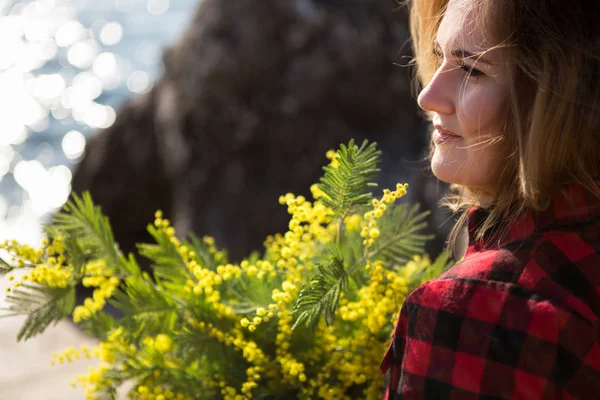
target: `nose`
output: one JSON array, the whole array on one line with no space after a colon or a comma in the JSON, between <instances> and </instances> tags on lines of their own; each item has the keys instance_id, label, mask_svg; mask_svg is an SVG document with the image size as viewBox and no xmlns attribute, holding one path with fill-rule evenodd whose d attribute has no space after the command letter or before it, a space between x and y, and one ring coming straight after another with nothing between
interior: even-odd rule
<instances>
[{"instance_id":1,"label":"nose","mask_svg":"<svg viewBox=\"0 0 600 400\"><path fill-rule=\"evenodd\" d=\"M435 73L432 79L420 93L418 97L418 104L423 110L447 115L454 113L454 103L452 94L452 90L451 74L444 71L444 64Z\"/></svg>"}]
</instances>

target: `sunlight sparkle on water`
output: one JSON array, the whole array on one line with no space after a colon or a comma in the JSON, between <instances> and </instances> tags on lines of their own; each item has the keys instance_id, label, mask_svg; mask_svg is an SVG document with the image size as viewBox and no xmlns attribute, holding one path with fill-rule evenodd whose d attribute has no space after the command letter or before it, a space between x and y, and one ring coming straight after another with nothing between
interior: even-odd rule
<instances>
[{"instance_id":1,"label":"sunlight sparkle on water","mask_svg":"<svg viewBox=\"0 0 600 400\"><path fill-rule=\"evenodd\" d=\"M79 41L84 39L86 37L86 33L85 29L83 25L77 21L68 21L59 28L56 33L56 44L61 47L68 47Z\"/></svg>"},{"instance_id":2,"label":"sunlight sparkle on water","mask_svg":"<svg viewBox=\"0 0 600 400\"><path fill-rule=\"evenodd\" d=\"M8 173L10 169L10 165L15 155L15 153L11 146L7 145L0 145L0 182L4 176Z\"/></svg>"},{"instance_id":3,"label":"sunlight sparkle on water","mask_svg":"<svg viewBox=\"0 0 600 400\"><path fill-rule=\"evenodd\" d=\"M71 130L64 136L61 143L63 151L67 158L71 160L75 160L79 158L83 153L85 149L86 143L86 139L80 132L75 130Z\"/></svg>"},{"instance_id":4,"label":"sunlight sparkle on water","mask_svg":"<svg viewBox=\"0 0 600 400\"><path fill-rule=\"evenodd\" d=\"M104 129L110 127L115 122L116 118L116 112L112 107L103 105L93 102L91 106L83 116L82 121L88 125L93 128L100 128Z\"/></svg>"},{"instance_id":5,"label":"sunlight sparkle on water","mask_svg":"<svg viewBox=\"0 0 600 400\"><path fill-rule=\"evenodd\" d=\"M94 61L93 66L93 72L101 79L105 78L116 73L117 67L117 62L114 54L107 52L103 52L98 55Z\"/></svg>"},{"instance_id":6,"label":"sunlight sparkle on water","mask_svg":"<svg viewBox=\"0 0 600 400\"><path fill-rule=\"evenodd\" d=\"M55 41L52 39L46 39L40 43L40 56L43 60L48 61L53 59L57 54L57 47Z\"/></svg>"},{"instance_id":7,"label":"sunlight sparkle on water","mask_svg":"<svg viewBox=\"0 0 600 400\"><path fill-rule=\"evenodd\" d=\"M30 161L21 161L14 167L14 177L16 181L28 194L31 199L31 204L34 214L40 217L49 212L62 206L68 198L71 189L70 184L72 178L71 171L65 166L57 166L46 170L42 164L36 160Z\"/></svg>"},{"instance_id":8,"label":"sunlight sparkle on water","mask_svg":"<svg viewBox=\"0 0 600 400\"><path fill-rule=\"evenodd\" d=\"M163 21L167 14L185 7L191 9L195 2L184 0L190 5L164 0L0 0L0 180L6 192L0 193L0 239L8 237L29 243L39 240L40 223L67 200L72 178L70 168L80 161L86 148L87 140L94 130L107 128L114 124L116 117L115 106L130 93L143 94L151 90L155 78L154 73L160 70L161 57L166 41L164 29L156 30L155 21ZM183 26L182 22L175 22L176 26Z\"/></svg>"},{"instance_id":9,"label":"sunlight sparkle on water","mask_svg":"<svg viewBox=\"0 0 600 400\"><path fill-rule=\"evenodd\" d=\"M161 15L168 11L170 4L169 5L169 0L148 0L147 6L147 10L150 14L155 15Z\"/></svg>"},{"instance_id":10,"label":"sunlight sparkle on water","mask_svg":"<svg viewBox=\"0 0 600 400\"><path fill-rule=\"evenodd\" d=\"M25 34L25 38L29 41L34 42L39 42L49 37L52 29L50 21L41 17L36 19L32 19L26 28Z\"/></svg>"},{"instance_id":11,"label":"sunlight sparkle on water","mask_svg":"<svg viewBox=\"0 0 600 400\"><path fill-rule=\"evenodd\" d=\"M130 91L134 93L142 94L143 93L147 93L151 88L152 84L152 80L149 74L144 71L135 71L131 73L127 80L127 86Z\"/></svg>"},{"instance_id":12,"label":"sunlight sparkle on water","mask_svg":"<svg viewBox=\"0 0 600 400\"><path fill-rule=\"evenodd\" d=\"M13 239L22 243L36 246L40 244L42 238L42 234L39 217L35 215L32 209L32 201L27 199L20 207L16 206L9 207L4 219L0 219L0 241L8 239Z\"/></svg>"},{"instance_id":13,"label":"sunlight sparkle on water","mask_svg":"<svg viewBox=\"0 0 600 400\"><path fill-rule=\"evenodd\" d=\"M42 53L42 47L39 43L31 42L24 42L15 57L14 62L15 67L23 73L29 72L35 69L39 68L45 64L45 60L41 57Z\"/></svg>"},{"instance_id":14,"label":"sunlight sparkle on water","mask_svg":"<svg viewBox=\"0 0 600 400\"><path fill-rule=\"evenodd\" d=\"M75 43L71 46L68 52L68 59L69 63L78 68L85 69L91 66L100 50L100 48L97 42L93 40L86 40Z\"/></svg>"},{"instance_id":15,"label":"sunlight sparkle on water","mask_svg":"<svg viewBox=\"0 0 600 400\"><path fill-rule=\"evenodd\" d=\"M46 104L52 104L56 99L61 97L66 87L66 83L61 74L49 74L47 75L40 75L36 78L33 78L32 92L36 99Z\"/></svg>"},{"instance_id":16,"label":"sunlight sparkle on water","mask_svg":"<svg viewBox=\"0 0 600 400\"><path fill-rule=\"evenodd\" d=\"M118 87L121 81L121 77L116 58L114 54L109 52L103 52L98 55L94 61L92 69L94 73L101 81L104 88L109 90Z\"/></svg>"},{"instance_id":17,"label":"sunlight sparkle on water","mask_svg":"<svg viewBox=\"0 0 600 400\"><path fill-rule=\"evenodd\" d=\"M109 46L114 45L120 42L122 38L123 34L123 29L121 25L117 22L111 22L106 24L101 28L100 35L100 39L103 44Z\"/></svg>"},{"instance_id":18,"label":"sunlight sparkle on water","mask_svg":"<svg viewBox=\"0 0 600 400\"><path fill-rule=\"evenodd\" d=\"M86 110L90 107L93 100L102 94L102 83L98 77L89 72L85 71L78 74L73 80L72 85L63 92L61 99L61 105L68 109L71 109L75 112L81 112Z\"/></svg>"},{"instance_id":19,"label":"sunlight sparkle on water","mask_svg":"<svg viewBox=\"0 0 600 400\"><path fill-rule=\"evenodd\" d=\"M8 203L3 196L0 195L0 220L3 220L6 216L8 209Z\"/></svg>"}]
</instances>

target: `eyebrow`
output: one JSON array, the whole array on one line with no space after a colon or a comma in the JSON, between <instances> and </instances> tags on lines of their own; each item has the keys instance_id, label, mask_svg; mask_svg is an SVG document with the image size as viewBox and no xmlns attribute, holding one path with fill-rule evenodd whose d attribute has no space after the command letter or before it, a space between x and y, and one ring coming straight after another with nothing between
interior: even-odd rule
<instances>
[{"instance_id":1,"label":"eyebrow","mask_svg":"<svg viewBox=\"0 0 600 400\"><path fill-rule=\"evenodd\" d=\"M493 66L494 63L484 58L480 55L476 54L464 49L456 48L458 49L453 49L450 53L455 57L461 58L465 59L470 58L474 59L476 62L480 62L487 65ZM436 40L434 40L434 51L441 48L440 43Z\"/></svg>"}]
</instances>

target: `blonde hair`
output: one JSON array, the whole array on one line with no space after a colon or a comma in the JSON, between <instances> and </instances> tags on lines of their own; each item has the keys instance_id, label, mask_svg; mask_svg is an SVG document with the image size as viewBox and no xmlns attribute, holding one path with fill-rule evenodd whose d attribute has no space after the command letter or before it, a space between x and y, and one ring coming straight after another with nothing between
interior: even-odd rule
<instances>
[{"instance_id":1,"label":"blonde hair","mask_svg":"<svg viewBox=\"0 0 600 400\"><path fill-rule=\"evenodd\" d=\"M597 180L600 176L600 27L600 4L594 1L578 0L567 2L539 0L469 0L464 11L475 11L476 23L482 25L496 47L508 48L513 65L504 132L501 138L503 168L493 172L493 178L498 184L490 204L488 216L475 233L475 239L480 240L485 236L492 239L489 243L499 240L503 231L525 210L542 211L548 207L552 193L562 185L573 183L579 184L600 198L600 190ZM415 58L417 91L429 83L437 69L437 62L432 50L435 38L449 0L409 0L411 33ZM479 204L484 195L478 190L454 184L450 192L440 203L457 213L463 211L448 240L447 247L453 247L470 207Z\"/></svg>"}]
</instances>

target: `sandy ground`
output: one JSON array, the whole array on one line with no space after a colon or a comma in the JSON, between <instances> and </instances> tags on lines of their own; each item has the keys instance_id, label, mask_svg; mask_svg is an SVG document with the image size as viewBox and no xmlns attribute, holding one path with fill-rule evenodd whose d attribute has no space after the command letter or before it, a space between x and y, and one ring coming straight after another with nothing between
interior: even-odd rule
<instances>
[{"instance_id":1,"label":"sandy ground","mask_svg":"<svg viewBox=\"0 0 600 400\"><path fill-rule=\"evenodd\" d=\"M50 361L53 353L63 351L70 346L77 348L84 344L92 347L97 345L97 341L80 332L73 324L65 320L50 328L43 334L25 342L16 343L17 334L25 319L24 317L10 317L0 319L0 400L77 400L85 398L84 391L81 387L74 388L68 383L78 376L87 374L89 366L98 364L98 359L88 360L84 358L69 364L51 366ZM5 305L5 291L8 282L4 278L0 278L0 307Z\"/></svg>"}]
</instances>

